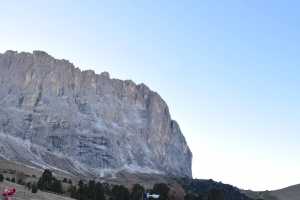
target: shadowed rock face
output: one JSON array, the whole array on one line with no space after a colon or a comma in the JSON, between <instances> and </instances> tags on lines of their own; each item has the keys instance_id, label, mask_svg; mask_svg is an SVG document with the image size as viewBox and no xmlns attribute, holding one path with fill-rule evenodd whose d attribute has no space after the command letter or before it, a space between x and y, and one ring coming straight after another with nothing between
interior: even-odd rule
<instances>
[{"instance_id":1,"label":"shadowed rock face","mask_svg":"<svg viewBox=\"0 0 300 200\"><path fill-rule=\"evenodd\" d=\"M191 153L177 123L171 119L167 105L158 94L152 91L146 86L142 84L138 85L131 81L124 81L110 78L108 73L95 74L92 70L82 71L66 60L58 60L44 52L36 51L32 53L20 53L8 51L0 55L0 156L30 165L55 168L77 174L109 175L122 170L131 172L156 173L179 176L191 176Z\"/></svg>"}]
</instances>

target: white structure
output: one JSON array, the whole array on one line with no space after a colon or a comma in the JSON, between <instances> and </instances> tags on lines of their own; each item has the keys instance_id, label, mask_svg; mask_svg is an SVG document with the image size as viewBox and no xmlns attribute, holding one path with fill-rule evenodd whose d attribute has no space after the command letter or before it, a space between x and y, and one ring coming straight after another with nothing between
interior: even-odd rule
<instances>
[{"instance_id":1,"label":"white structure","mask_svg":"<svg viewBox=\"0 0 300 200\"><path fill-rule=\"evenodd\" d=\"M159 199L160 195L156 194L152 194L148 193L146 195L148 200L150 198L156 199Z\"/></svg>"}]
</instances>

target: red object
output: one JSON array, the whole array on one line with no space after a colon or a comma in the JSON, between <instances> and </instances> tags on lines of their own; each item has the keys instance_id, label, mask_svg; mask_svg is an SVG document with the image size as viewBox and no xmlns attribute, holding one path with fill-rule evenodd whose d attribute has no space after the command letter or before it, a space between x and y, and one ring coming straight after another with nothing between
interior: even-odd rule
<instances>
[{"instance_id":1,"label":"red object","mask_svg":"<svg viewBox=\"0 0 300 200\"><path fill-rule=\"evenodd\" d=\"M2 194L2 196L7 197L12 196L16 193L16 189L14 188L9 188L11 189L6 188Z\"/></svg>"}]
</instances>

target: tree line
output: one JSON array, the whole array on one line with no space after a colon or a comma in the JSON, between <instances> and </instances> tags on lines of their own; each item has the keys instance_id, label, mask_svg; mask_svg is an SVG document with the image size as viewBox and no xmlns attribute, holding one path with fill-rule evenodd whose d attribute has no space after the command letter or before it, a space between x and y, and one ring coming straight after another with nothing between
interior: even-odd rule
<instances>
[{"instance_id":1,"label":"tree line","mask_svg":"<svg viewBox=\"0 0 300 200\"><path fill-rule=\"evenodd\" d=\"M67 195L75 199L80 200L142 200L145 192L154 193L160 195L160 200L169 200L168 194L170 189L168 185L164 183L155 184L152 189L146 190L143 186L139 184L134 184L130 191L126 186L120 185L111 185L107 183L103 183L92 180L87 181L81 180L76 184L72 184L72 180L63 179L63 181L59 180L53 176L52 172L46 169L42 175L39 179L37 183L37 189L43 191L54 192L54 193ZM69 186L65 191L61 183L68 183Z\"/></svg>"},{"instance_id":2,"label":"tree line","mask_svg":"<svg viewBox=\"0 0 300 200\"><path fill-rule=\"evenodd\" d=\"M60 180L53 176L52 172L47 168L37 182L27 182L23 180L24 176L9 177L5 177L0 173L0 182L6 180L23 185L34 193L38 192L38 190L60 194L71 197L78 200L139 200L143 199L143 195L148 192L149 193L160 194L160 200L168 200L175 199L170 194L170 189L168 185L164 183L155 184L152 189L145 189L142 185L138 184L133 185L130 190L126 187L122 185L113 185L92 180L87 181L83 180L73 183L71 179L66 179ZM241 193L239 189L232 186L211 180L202 180L184 178L175 180L181 185L185 192L185 200L252 200L248 197Z\"/></svg>"}]
</instances>

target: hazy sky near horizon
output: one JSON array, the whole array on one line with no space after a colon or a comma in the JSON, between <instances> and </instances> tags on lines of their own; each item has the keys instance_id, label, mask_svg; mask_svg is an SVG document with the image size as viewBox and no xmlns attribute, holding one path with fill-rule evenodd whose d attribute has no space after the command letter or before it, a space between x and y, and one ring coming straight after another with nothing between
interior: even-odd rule
<instances>
[{"instance_id":1,"label":"hazy sky near horizon","mask_svg":"<svg viewBox=\"0 0 300 200\"><path fill-rule=\"evenodd\" d=\"M92 69L97 72L108 71L114 78L131 79L138 83L143 82L162 96L168 104L173 118L178 121L193 153L193 174L195 178L209 178L246 189L262 190L279 188L294 184L300 183L300 91L300 26L299 1L237 1L168 1L112 1L99 1L55 0L47 1L35 0L21 1L1 1L0 8L0 53L10 49L20 51L44 50L55 57L68 59L81 69Z\"/></svg>"}]
</instances>

